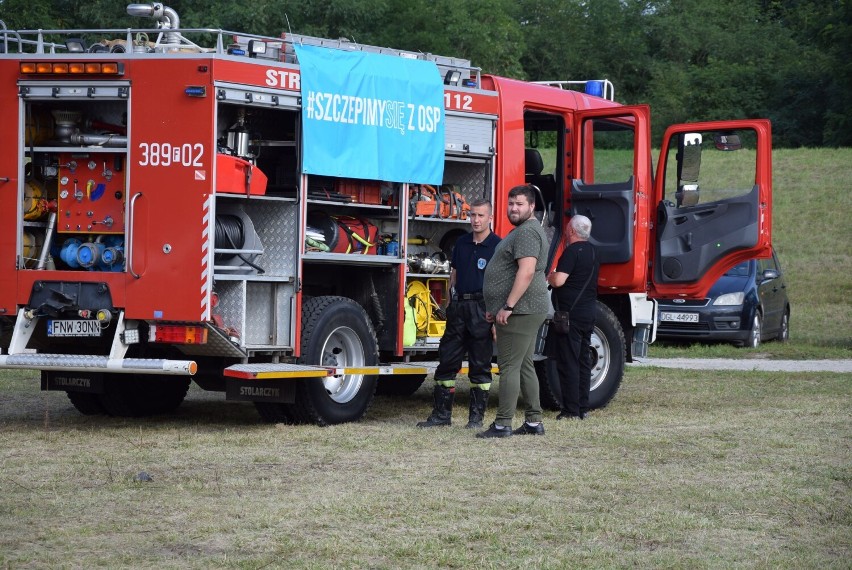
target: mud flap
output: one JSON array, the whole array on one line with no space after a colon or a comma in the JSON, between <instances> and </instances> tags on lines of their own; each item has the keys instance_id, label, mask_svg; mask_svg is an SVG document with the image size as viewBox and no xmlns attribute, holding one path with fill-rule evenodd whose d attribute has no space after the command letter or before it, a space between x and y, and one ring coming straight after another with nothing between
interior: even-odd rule
<instances>
[{"instance_id":1,"label":"mud flap","mask_svg":"<svg viewBox=\"0 0 852 570\"><path fill-rule=\"evenodd\" d=\"M295 403L296 385L299 380L293 379L279 379L247 380L226 377L226 401L241 401L283 403Z\"/></svg>"},{"instance_id":2,"label":"mud flap","mask_svg":"<svg viewBox=\"0 0 852 570\"><path fill-rule=\"evenodd\" d=\"M82 373L62 371L41 371L41 390L50 391L85 392L85 393L102 394L105 392L104 387L104 375L100 373Z\"/></svg>"}]
</instances>

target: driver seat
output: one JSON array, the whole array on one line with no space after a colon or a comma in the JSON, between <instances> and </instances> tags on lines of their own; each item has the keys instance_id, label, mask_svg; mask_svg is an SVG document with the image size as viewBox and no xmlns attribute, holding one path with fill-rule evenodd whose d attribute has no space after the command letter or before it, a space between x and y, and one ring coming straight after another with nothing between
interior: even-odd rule
<instances>
[{"instance_id":1,"label":"driver seat","mask_svg":"<svg viewBox=\"0 0 852 570\"><path fill-rule=\"evenodd\" d=\"M525 148L525 179L526 183L535 185L541 192L541 197L537 196L535 210L542 213L547 212L552 208L556 195L556 183L553 174L542 174L543 166L543 160L539 151L534 148ZM543 203L539 202L543 199Z\"/></svg>"}]
</instances>

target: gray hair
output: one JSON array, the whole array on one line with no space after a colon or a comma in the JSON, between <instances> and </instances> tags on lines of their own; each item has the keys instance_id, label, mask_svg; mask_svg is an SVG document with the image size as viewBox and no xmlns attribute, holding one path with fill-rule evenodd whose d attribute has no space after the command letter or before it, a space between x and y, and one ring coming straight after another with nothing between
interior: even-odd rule
<instances>
[{"instance_id":1,"label":"gray hair","mask_svg":"<svg viewBox=\"0 0 852 570\"><path fill-rule=\"evenodd\" d=\"M588 240L590 236L592 225L590 220L588 217L581 215L575 215L570 219L570 224L576 235L583 240Z\"/></svg>"}]
</instances>

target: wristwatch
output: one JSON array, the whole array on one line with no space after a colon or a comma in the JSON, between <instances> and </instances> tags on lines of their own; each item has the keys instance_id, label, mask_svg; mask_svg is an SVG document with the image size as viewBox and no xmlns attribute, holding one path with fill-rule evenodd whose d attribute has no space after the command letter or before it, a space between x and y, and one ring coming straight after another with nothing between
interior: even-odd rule
<instances>
[{"instance_id":1,"label":"wristwatch","mask_svg":"<svg viewBox=\"0 0 852 570\"><path fill-rule=\"evenodd\" d=\"M514 307L507 304L504 304L503 308L502 306L502 310L505 310L511 312L514 310Z\"/></svg>"}]
</instances>

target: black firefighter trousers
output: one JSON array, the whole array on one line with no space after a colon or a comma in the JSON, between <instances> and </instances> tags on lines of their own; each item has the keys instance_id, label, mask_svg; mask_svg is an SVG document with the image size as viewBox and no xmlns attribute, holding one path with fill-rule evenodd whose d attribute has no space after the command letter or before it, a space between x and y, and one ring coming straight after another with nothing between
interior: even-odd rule
<instances>
[{"instance_id":1,"label":"black firefighter trousers","mask_svg":"<svg viewBox=\"0 0 852 570\"><path fill-rule=\"evenodd\" d=\"M439 364L434 375L436 382L441 381L454 380L462 364L466 352L468 356L470 385L489 385L491 381L491 362L493 351L493 343L491 329L492 325L485 320L485 300L469 299L471 300L453 300L448 307L446 328L439 345Z\"/></svg>"}]
</instances>

